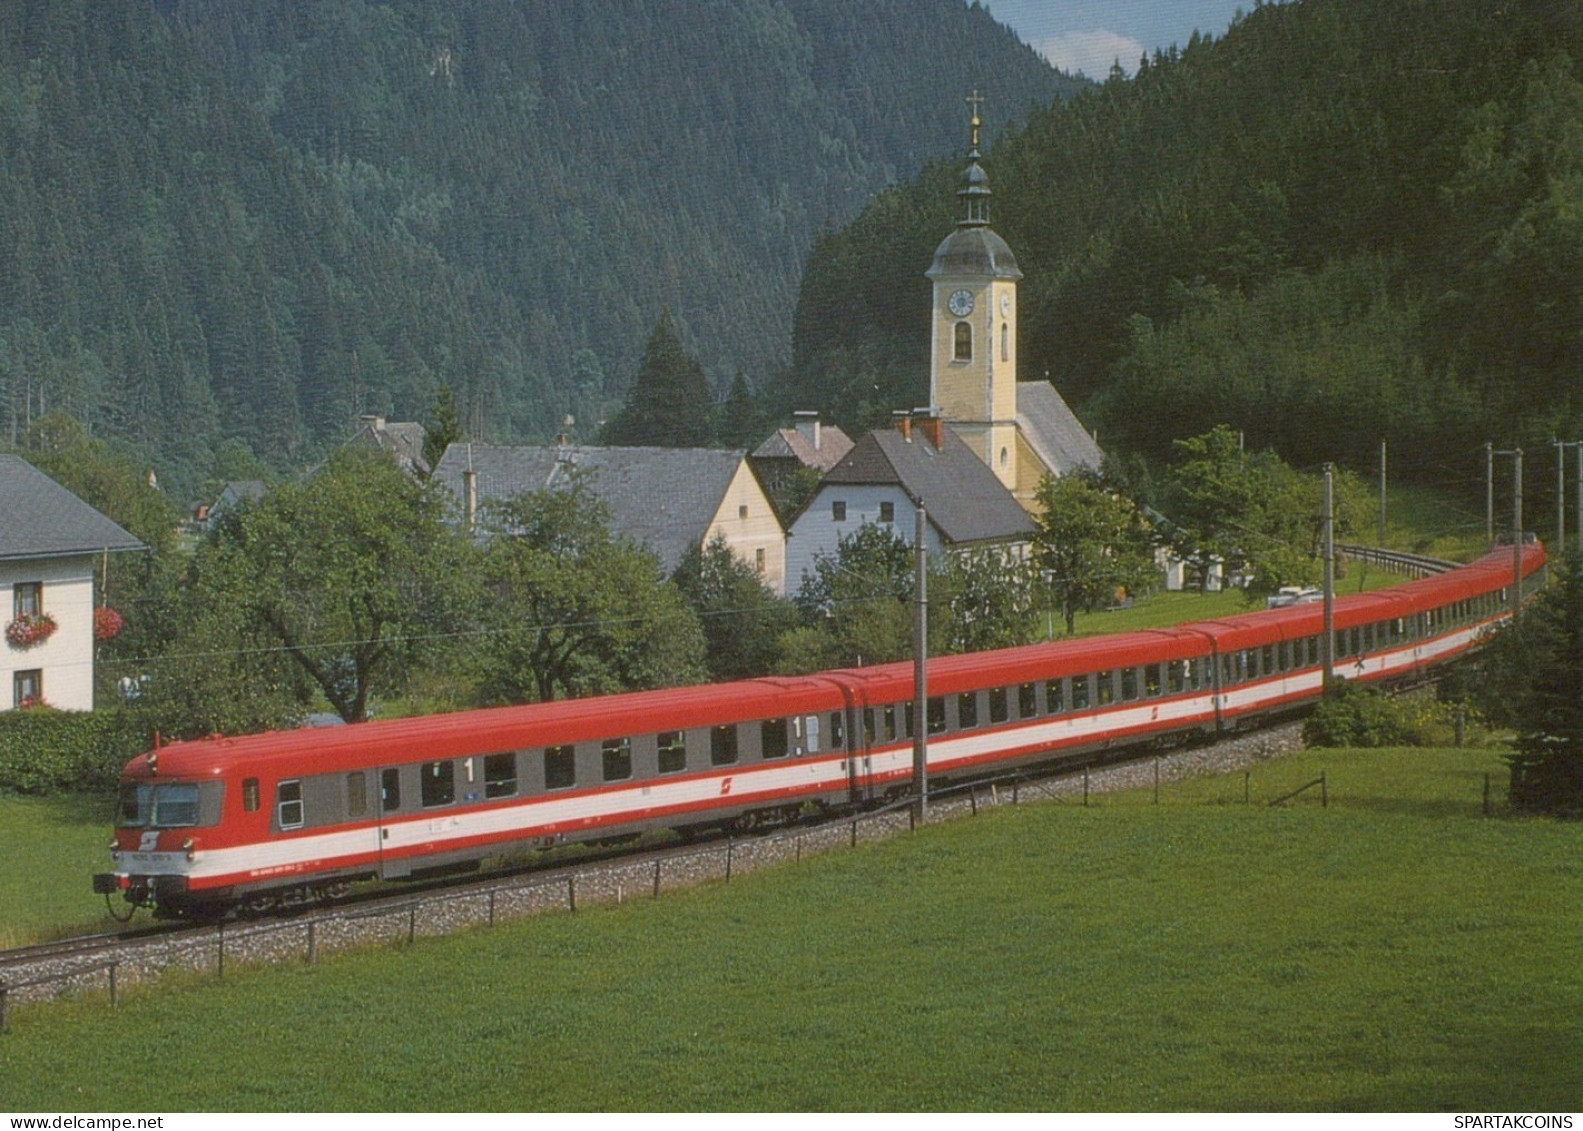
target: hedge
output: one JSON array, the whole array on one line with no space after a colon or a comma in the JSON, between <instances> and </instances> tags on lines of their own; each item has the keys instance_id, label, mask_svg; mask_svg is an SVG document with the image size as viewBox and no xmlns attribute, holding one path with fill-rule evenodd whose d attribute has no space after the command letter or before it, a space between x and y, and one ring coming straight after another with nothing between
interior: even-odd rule
<instances>
[{"instance_id":1,"label":"hedge","mask_svg":"<svg viewBox=\"0 0 1583 1131\"><path fill-rule=\"evenodd\" d=\"M62 791L113 791L125 762L151 746L147 723L131 712L118 710L84 713L37 708L0 713L0 790L39 795Z\"/></svg>"}]
</instances>

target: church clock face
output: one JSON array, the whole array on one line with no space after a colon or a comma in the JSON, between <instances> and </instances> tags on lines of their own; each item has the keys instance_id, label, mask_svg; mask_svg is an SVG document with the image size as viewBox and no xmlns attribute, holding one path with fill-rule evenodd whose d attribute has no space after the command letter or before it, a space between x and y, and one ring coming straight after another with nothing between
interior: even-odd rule
<instances>
[{"instance_id":1,"label":"church clock face","mask_svg":"<svg viewBox=\"0 0 1583 1131\"><path fill-rule=\"evenodd\" d=\"M974 298L971 292L965 289L956 291L949 296L947 306L950 313L957 317L965 317L971 314L974 308Z\"/></svg>"}]
</instances>

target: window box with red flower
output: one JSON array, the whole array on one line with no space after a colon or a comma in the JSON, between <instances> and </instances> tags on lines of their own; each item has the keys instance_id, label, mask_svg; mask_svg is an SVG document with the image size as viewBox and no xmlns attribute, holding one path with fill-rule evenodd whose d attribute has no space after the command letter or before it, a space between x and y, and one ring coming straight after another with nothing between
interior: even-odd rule
<instances>
[{"instance_id":1,"label":"window box with red flower","mask_svg":"<svg viewBox=\"0 0 1583 1131\"><path fill-rule=\"evenodd\" d=\"M5 635L8 644L15 649L28 649L47 640L56 632L58 625L54 618L48 613L41 612L30 614L25 613L17 616L6 626Z\"/></svg>"}]
</instances>

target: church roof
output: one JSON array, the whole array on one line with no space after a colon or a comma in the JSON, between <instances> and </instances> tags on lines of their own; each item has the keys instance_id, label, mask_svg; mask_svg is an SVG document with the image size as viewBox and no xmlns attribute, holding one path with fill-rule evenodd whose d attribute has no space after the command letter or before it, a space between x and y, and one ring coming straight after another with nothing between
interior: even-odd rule
<instances>
[{"instance_id":1,"label":"church roof","mask_svg":"<svg viewBox=\"0 0 1583 1131\"><path fill-rule=\"evenodd\" d=\"M1046 468L1056 475L1064 475L1081 466L1097 471L1104 456L1095 439L1084 427L1054 387L1045 380L1018 382L1016 391L1017 421L1020 432Z\"/></svg>"},{"instance_id":2,"label":"church roof","mask_svg":"<svg viewBox=\"0 0 1583 1131\"><path fill-rule=\"evenodd\" d=\"M143 550L146 546L119 525L24 460L14 455L0 455L0 513L6 517L0 524L0 560L42 559L112 551Z\"/></svg>"},{"instance_id":3,"label":"church roof","mask_svg":"<svg viewBox=\"0 0 1583 1131\"><path fill-rule=\"evenodd\" d=\"M919 426L912 427L911 440L894 430L878 430L861 437L847 457L826 475L822 485L897 485L927 509L929 520L949 544L1027 540L1035 532L1032 520L990 469L949 427L941 428L941 446L937 449Z\"/></svg>"},{"instance_id":4,"label":"church roof","mask_svg":"<svg viewBox=\"0 0 1583 1131\"><path fill-rule=\"evenodd\" d=\"M526 492L566 486L574 473L581 473L587 489L609 509L611 530L648 548L658 556L666 575L674 571L689 549L701 544L745 458L743 451L646 447L502 446L463 442L450 444L434 472L434 478L446 484L460 501L464 496L463 472L470 467L477 473L478 503L507 500Z\"/></svg>"},{"instance_id":5,"label":"church roof","mask_svg":"<svg viewBox=\"0 0 1583 1131\"><path fill-rule=\"evenodd\" d=\"M960 226L945 238L937 248L932 265L925 277L932 279L944 276L978 276L1014 280L1022 279L1023 275L1010 248L1002 238L987 226Z\"/></svg>"}]
</instances>

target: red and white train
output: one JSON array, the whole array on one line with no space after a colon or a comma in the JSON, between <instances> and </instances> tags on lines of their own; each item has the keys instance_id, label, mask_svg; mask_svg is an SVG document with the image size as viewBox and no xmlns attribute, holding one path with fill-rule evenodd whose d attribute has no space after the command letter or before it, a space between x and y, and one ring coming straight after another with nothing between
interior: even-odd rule
<instances>
[{"instance_id":1,"label":"red and white train","mask_svg":"<svg viewBox=\"0 0 1583 1131\"><path fill-rule=\"evenodd\" d=\"M863 806L906 788L912 772L913 670L902 664L307 730L173 743L135 758L124 767L112 851L115 871L94 876L95 890L170 914L201 914L332 895L354 879L402 877L465 864L515 848L616 838L659 827L690 831L783 819L807 805ZM1311 703L1321 692L1322 606L1311 603L1166 628L935 659L928 664L927 759L931 781L985 774L1028 763L1093 757L1112 746L1222 732ZM1444 574L1335 602L1335 672L1345 678L1373 682L1406 679L1463 654L1509 613L1514 554L1509 548ZM1528 580L1544 568L1544 550L1531 543L1521 551L1521 574Z\"/></svg>"}]
</instances>

